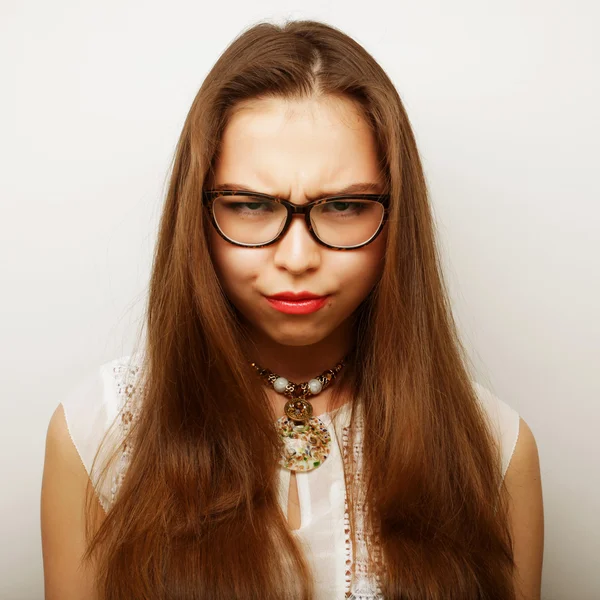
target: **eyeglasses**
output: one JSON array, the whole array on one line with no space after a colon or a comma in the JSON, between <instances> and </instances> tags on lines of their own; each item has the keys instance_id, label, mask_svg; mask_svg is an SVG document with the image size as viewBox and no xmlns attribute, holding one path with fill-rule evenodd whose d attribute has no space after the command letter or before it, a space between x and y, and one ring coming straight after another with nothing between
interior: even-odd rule
<instances>
[{"instance_id":1,"label":"eyeglasses","mask_svg":"<svg viewBox=\"0 0 600 600\"><path fill-rule=\"evenodd\" d=\"M301 205L257 192L230 190L205 190L203 194L203 201L209 212L213 226L223 239L235 245L247 247L259 247L271 245L279 240L287 231L295 214L303 214L309 233L320 244L326 247L342 250L349 250L362 247L374 241L381 231L386 220L389 203L389 194L365 194L339 195L317 200Z\"/></svg>"}]
</instances>

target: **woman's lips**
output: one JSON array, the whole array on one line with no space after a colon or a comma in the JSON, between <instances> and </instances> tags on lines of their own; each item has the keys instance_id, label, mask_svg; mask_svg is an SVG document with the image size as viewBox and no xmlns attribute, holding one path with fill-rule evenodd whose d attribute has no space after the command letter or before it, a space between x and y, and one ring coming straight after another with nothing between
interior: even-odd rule
<instances>
[{"instance_id":1,"label":"woman's lips","mask_svg":"<svg viewBox=\"0 0 600 600\"><path fill-rule=\"evenodd\" d=\"M274 309L287 314L307 314L315 312L324 306L329 296L315 298L294 300L271 297L266 297L267 300Z\"/></svg>"}]
</instances>

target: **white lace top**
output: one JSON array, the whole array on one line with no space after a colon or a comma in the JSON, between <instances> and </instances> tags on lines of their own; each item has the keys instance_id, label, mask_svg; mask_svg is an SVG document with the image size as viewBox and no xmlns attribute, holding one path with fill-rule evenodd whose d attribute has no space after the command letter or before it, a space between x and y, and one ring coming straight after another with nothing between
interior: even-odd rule
<instances>
[{"instance_id":1,"label":"white lace top","mask_svg":"<svg viewBox=\"0 0 600 600\"><path fill-rule=\"evenodd\" d=\"M366 574L366 550L369 540L362 526L362 514L356 514L356 559L354 581L349 580L352 569L352 552L346 501L343 464L351 456L348 441L349 405L344 405L332 412L319 415L330 430L333 442L330 454L321 466L311 472L296 472L301 519L301 527L293 533L303 546L314 573L318 600L333 600L349 598L357 600L373 600L381 597L377 581ZM126 447L102 485L97 485L98 461L92 472L92 462L103 436L107 433L109 440L101 459L121 442L135 415L136 366L128 355L105 363L82 379L70 392L62 403L71 437L105 510L109 511L126 470L130 448ZM475 389L501 445L503 474L507 470L517 440L519 429L519 416L517 412L478 383L474 383ZM279 491L282 510L287 515L288 490L291 472L281 467ZM353 451L354 458L360 462L360 451L361 428L359 419Z\"/></svg>"}]
</instances>

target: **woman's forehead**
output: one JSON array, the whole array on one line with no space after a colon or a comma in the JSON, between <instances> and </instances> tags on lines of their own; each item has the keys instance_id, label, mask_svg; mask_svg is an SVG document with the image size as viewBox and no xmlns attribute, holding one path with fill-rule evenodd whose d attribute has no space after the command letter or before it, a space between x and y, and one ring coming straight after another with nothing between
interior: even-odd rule
<instances>
[{"instance_id":1,"label":"woman's forehead","mask_svg":"<svg viewBox=\"0 0 600 600\"><path fill-rule=\"evenodd\" d=\"M315 187L344 187L353 183L367 181L380 181L380 170L374 135L354 102L346 99L330 98L291 100L269 98L246 103L232 115L224 131L215 171L215 183L234 182L276 195L296 190L310 194Z\"/></svg>"}]
</instances>

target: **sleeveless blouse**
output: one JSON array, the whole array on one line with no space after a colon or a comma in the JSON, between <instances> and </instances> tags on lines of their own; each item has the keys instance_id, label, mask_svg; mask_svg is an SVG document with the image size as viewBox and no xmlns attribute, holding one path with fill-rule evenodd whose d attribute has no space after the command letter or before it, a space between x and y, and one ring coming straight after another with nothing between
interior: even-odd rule
<instances>
[{"instance_id":1,"label":"sleeveless blouse","mask_svg":"<svg viewBox=\"0 0 600 600\"><path fill-rule=\"evenodd\" d=\"M356 419L354 445L349 447L350 411L348 403L319 416L331 432L332 442L329 457L313 471L296 473L301 519L301 527L292 532L303 548L315 578L316 600L335 600L340 599L373 600L382 598L376 578L367 572L367 551L369 536L363 525L363 516L358 508L354 514L357 548L353 566L349 514L345 496L344 463L350 459L357 460L357 478L360 472L362 426L360 418ZM116 497L127 468L131 448L125 445L100 486L97 476L105 458L121 444L136 414L136 390L138 366L131 356L124 356L105 363L87 373L70 389L62 402L69 433L105 511L109 510ZM473 382L474 388L501 449L503 478L507 470L519 435L519 413L477 382ZM288 493L291 472L281 466L279 481L279 498L282 511L287 516ZM107 436L96 464L91 465L105 434ZM354 567L354 578L350 576Z\"/></svg>"}]
</instances>

